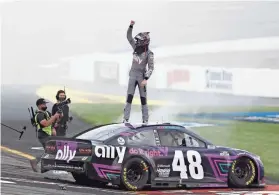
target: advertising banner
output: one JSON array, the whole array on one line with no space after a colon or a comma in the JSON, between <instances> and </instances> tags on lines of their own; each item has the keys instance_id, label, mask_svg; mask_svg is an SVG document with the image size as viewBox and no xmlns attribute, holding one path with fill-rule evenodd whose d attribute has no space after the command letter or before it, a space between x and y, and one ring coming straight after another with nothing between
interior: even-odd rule
<instances>
[{"instance_id":1,"label":"advertising banner","mask_svg":"<svg viewBox=\"0 0 279 195\"><path fill-rule=\"evenodd\" d=\"M202 68L197 66L169 65L163 65L160 68L161 73L162 71L162 75L160 72L161 77L161 83L163 84L160 86L166 89L178 90L189 91L199 91L201 88L203 84L202 80Z\"/></svg>"},{"instance_id":2,"label":"advertising banner","mask_svg":"<svg viewBox=\"0 0 279 195\"><path fill-rule=\"evenodd\" d=\"M188 85L188 84L190 81L190 73L188 69L173 69L168 71L166 81L167 79L167 88L175 88L179 85Z\"/></svg>"},{"instance_id":3,"label":"advertising banner","mask_svg":"<svg viewBox=\"0 0 279 195\"><path fill-rule=\"evenodd\" d=\"M232 93L233 89L233 74L232 72L228 70L218 69L214 69L208 68L210 69L205 69L204 75L205 77L205 90L208 91L214 91L219 92Z\"/></svg>"}]
</instances>

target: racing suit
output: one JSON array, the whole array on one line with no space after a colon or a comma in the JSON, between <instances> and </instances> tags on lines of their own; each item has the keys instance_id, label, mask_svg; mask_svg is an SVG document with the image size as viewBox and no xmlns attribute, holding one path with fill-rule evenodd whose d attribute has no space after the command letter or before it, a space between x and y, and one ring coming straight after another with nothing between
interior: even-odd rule
<instances>
[{"instance_id":1,"label":"racing suit","mask_svg":"<svg viewBox=\"0 0 279 195\"><path fill-rule=\"evenodd\" d=\"M148 80L152 74L152 73L154 69L154 55L152 51L148 49L141 54L137 54L135 51L133 54L133 59L131 68L129 74L129 80L127 94L126 104L124 110L124 121L128 121L130 117L131 106L136 87L138 85L141 102L142 110L142 119L144 123L148 122L149 116L149 114L147 102L147 91L146 86L142 87L140 86L141 82L145 79ZM134 50L136 49L136 45L135 41L132 36L132 34L133 26L130 25L127 31L127 38L129 42L133 49ZM146 70L146 66L148 63L148 70Z\"/></svg>"}]
</instances>

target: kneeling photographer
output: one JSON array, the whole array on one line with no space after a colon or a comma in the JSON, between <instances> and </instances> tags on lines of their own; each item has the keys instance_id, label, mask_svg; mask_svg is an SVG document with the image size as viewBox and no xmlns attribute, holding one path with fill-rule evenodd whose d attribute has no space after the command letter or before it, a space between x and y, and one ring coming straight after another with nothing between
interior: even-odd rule
<instances>
[{"instance_id":1,"label":"kneeling photographer","mask_svg":"<svg viewBox=\"0 0 279 195\"><path fill-rule=\"evenodd\" d=\"M70 98L66 99L66 95L64 90L59 90L56 95L57 103L54 104L52 108L52 114L54 114L57 112L61 114L60 118L59 119L55 121L54 125L53 125L56 130L56 136L66 136L66 131L68 127L66 123L72 120L72 117L69 117L69 108L68 104L70 104L71 103Z\"/></svg>"}]
</instances>

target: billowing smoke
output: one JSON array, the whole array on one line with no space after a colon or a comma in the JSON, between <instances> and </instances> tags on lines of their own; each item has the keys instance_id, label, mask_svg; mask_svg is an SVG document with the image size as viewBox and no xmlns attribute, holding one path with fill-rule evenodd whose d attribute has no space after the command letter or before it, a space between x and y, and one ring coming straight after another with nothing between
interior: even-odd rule
<instances>
[{"instance_id":1,"label":"billowing smoke","mask_svg":"<svg viewBox=\"0 0 279 195\"><path fill-rule=\"evenodd\" d=\"M235 40L260 37L278 36L279 30L273 21L279 20L278 3L272 2L220 2L216 3L152 1L147 3L125 2L110 2L108 7L106 2L67 2L63 1L47 2L23 2L7 3L1 7L1 22L2 66L1 79L2 85L10 85L5 89L11 89L16 85L22 85L14 91L20 91L21 95L35 92L29 88L37 88L41 85L57 84L68 87L75 86L80 90L101 94L114 94L118 102L125 104L126 86L115 82L108 84L98 79L102 76L108 78L118 74L107 73L108 71L96 75L92 67L96 60L100 64L114 64L118 60L127 60L118 67L123 73L118 79L126 82L128 78L124 78L123 67L130 65L132 58L132 50L126 39L126 31L131 19L136 21L135 33L142 31L150 31L151 41L150 49L168 46L186 45L229 40ZM162 105L153 107L150 103L150 122L169 122L176 121L187 122L203 120L189 116L178 118L177 114L194 114L206 110L216 110L225 106L235 107L244 106L248 107L266 104L275 105L276 100L253 97L243 97L220 94L176 91L169 92L169 89L154 90L151 85L148 89L148 100L153 99L173 102L177 105ZM170 67L183 65L200 66L233 67L253 67L278 68L278 51L234 51L219 53L190 54L183 56L162 57L155 54L155 70L159 75L162 64ZM132 109L130 122L142 122L141 110L140 105L135 105ZM121 52L128 52L123 56L116 58L104 57L100 59L93 59L91 54L117 54ZM219 139L229 139L233 122L228 121L222 122L227 124L227 130ZM17 108L14 103L4 104L4 107ZM122 116L116 116L117 122L122 121ZM36 95L29 101L35 103ZM14 101L20 101L18 94ZM11 116L13 110L9 109ZM158 85L162 82L158 79ZM27 112L25 106L23 112Z\"/></svg>"}]
</instances>

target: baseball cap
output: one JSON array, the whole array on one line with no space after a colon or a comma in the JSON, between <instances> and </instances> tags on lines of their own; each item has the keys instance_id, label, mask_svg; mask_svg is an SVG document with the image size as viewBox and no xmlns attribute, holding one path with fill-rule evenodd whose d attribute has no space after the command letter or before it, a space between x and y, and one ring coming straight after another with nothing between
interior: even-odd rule
<instances>
[{"instance_id":1,"label":"baseball cap","mask_svg":"<svg viewBox=\"0 0 279 195\"><path fill-rule=\"evenodd\" d=\"M41 98L37 100L36 103L37 106L43 104L50 103L48 102L43 98Z\"/></svg>"}]
</instances>

